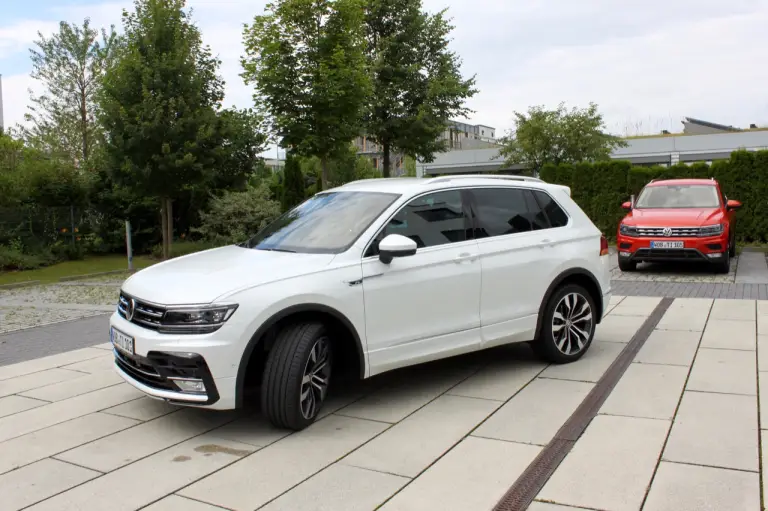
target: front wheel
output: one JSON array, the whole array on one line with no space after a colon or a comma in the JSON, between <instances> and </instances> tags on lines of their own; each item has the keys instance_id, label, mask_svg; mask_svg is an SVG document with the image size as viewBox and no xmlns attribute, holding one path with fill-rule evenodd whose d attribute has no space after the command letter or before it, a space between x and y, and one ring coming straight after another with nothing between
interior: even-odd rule
<instances>
[{"instance_id":1,"label":"front wheel","mask_svg":"<svg viewBox=\"0 0 768 511\"><path fill-rule=\"evenodd\" d=\"M274 345L268 356L263 375L261 398L263 412L275 426L296 430L301 430L313 423L319 413L327 394L332 365L332 344L323 323L309 322L289 325L278 334Z\"/></svg>"},{"instance_id":2,"label":"front wheel","mask_svg":"<svg viewBox=\"0 0 768 511\"><path fill-rule=\"evenodd\" d=\"M544 310L541 329L538 337L533 343L534 349L538 354L551 363L562 364L575 361L582 357L590 347L594 335L598 311L592 297L582 286L571 284L558 289L550 298Z\"/></svg>"},{"instance_id":3,"label":"front wheel","mask_svg":"<svg viewBox=\"0 0 768 511\"><path fill-rule=\"evenodd\" d=\"M619 259L619 269L623 272L631 272L636 271L637 266L636 262Z\"/></svg>"},{"instance_id":4,"label":"front wheel","mask_svg":"<svg viewBox=\"0 0 768 511\"><path fill-rule=\"evenodd\" d=\"M724 253L721 261L714 263L715 267L715 273L726 274L730 273L730 268L731 258L729 257L730 249Z\"/></svg>"},{"instance_id":5,"label":"front wheel","mask_svg":"<svg viewBox=\"0 0 768 511\"><path fill-rule=\"evenodd\" d=\"M728 256L732 258L736 256L736 249L735 234L731 236L730 245L728 252Z\"/></svg>"}]
</instances>

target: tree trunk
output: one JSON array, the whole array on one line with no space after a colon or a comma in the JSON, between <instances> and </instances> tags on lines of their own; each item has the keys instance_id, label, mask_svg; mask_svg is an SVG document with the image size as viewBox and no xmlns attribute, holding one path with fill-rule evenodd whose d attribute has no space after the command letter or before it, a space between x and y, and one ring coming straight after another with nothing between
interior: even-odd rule
<instances>
[{"instance_id":1,"label":"tree trunk","mask_svg":"<svg viewBox=\"0 0 768 511\"><path fill-rule=\"evenodd\" d=\"M320 184L321 186L321 190L326 190L329 185L329 175L328 162L326 157L321 158L321 180Z\"/></svg>"},{"instance_id":2,"label":"tree trunk","mask_svg":"<svg viewBox=\"0 0 768 511\"><path fill-rule=\"evenodd\" d=\"M81 100L81 118L82 140L82 150L83 160L81 163L81 169L84 168L89 155L88 138L87 107L85 91L83 90Z\"/></svg>"},{"instance_id":3,"label":"tree trunk","mask_svg":"<svg viewBox=\"0 0 768 511\"><path fill-rule=\"evenodd\" d=\"M166 212L167 218L166 222L167 232L167 257L170 258L172 253L173 231L173 202L171 198L167 198L167 203Z\"/></svg>"},{"instance_id":4,"label":"tree trunk","mask_svg":"<svg viewBox=\"0 0 768 511\"><path fill-rule=\"evenodd\" d=\"M161 224L162 246L162 256L163 260L167 260L168 256L167 231L168 233L167 224L167 200L164 196L160 199L161 207Z\"/></svg>"},{"instance_id":5,"label":"tree trunk","mask_svg":"<svg viewBox=\"0 0 768 511\"><path fill-rule=\"evenodd\" d=\"M385 142L382 144L383 156L383 170L382 174L384 178L390 177L391 173L391 167L390 154L391 148L389 142Z\"/></svg>"}]
</instances>

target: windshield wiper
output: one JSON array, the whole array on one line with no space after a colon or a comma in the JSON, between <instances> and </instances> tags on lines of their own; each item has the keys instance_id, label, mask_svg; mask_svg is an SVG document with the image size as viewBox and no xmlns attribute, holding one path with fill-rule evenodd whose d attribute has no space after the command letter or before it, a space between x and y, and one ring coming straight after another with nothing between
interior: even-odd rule
<instances>
[{"instance_id":1,"label":"windshield wiper","mask_svg":"<svg viewBox=\"0 0 768 511\"><path fill-rule=\"evenodd\" d=\"M271 251L289 253L296 253L296 251L294 250L285 249L273 248L266 248L256 247L257 250Z\"/></svg>"}]
</instances>

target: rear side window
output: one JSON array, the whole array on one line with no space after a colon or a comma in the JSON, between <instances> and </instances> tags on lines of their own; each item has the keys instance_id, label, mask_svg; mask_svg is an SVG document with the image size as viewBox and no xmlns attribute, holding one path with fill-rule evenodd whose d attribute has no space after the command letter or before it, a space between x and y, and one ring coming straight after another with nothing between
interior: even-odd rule
<instances>
[{"instance_id":1,"label":"rear side window","mask_svg":"<svg viewBox=\"0 0 768 511\"><path fill-rule=\"evenodd\" d=\"M474 198L475 224L475 237L479 239L531 231L533 230L533 219L528 207L524 190L512 188L480 188L471 191Z\"/></svg>"},{"instance_id":2,"label":"rear side window","mask_svg":"<svg viewBox=\"0 0 768 511\"><path fill-rule=\"evenodd\" d=\"M568 216L558 204L553 200L549 194L539 191L532 191L541 209L546 215L552 228L565 227L568 223Z\"/></svg>"}]
</instances>

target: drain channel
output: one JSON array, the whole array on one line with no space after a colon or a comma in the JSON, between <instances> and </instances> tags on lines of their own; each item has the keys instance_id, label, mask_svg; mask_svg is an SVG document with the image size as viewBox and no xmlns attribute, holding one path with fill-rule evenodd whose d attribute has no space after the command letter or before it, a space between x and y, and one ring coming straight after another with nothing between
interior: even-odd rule
<instances>
[{"instance_id":1,"label":"drain channel","mask_svg":"<svg viewBox=\"0 0 768 511\"><path fill-rule=\"evenodd\" d=\"M492 511L525 511L558 467L599 410L674 300L673 298L663 298L623 350L590 392L549 443L531 463L494 507Z\"/></svg>"}]
</instances>

